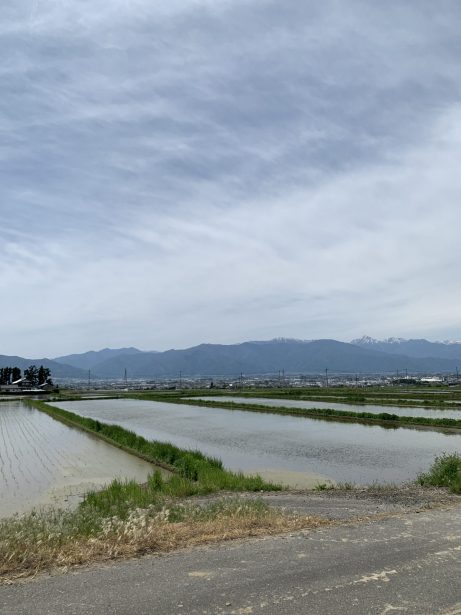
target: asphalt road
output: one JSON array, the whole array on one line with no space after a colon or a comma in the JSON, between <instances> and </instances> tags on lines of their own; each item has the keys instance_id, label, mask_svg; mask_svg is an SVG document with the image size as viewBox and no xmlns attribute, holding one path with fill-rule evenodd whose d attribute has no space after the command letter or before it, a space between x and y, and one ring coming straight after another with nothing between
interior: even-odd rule
<instances>
[{"instance_id":1,"label":"asphalt road","mask_svg":"<svg viewBox=\"0 0 461 615\"><path fill-rule=\"evenodd\" d=\"M178 552L163 556L149 556L136 560L76 571L66 575L41 577L35 580L0 588L0 615L122 615L215 614L314 615L347 614L461 615L461 506L459 502L448 508L395 513L387 518L323 528L319 530L280 537L249 540Z\"/></svg>"}]
</instances>

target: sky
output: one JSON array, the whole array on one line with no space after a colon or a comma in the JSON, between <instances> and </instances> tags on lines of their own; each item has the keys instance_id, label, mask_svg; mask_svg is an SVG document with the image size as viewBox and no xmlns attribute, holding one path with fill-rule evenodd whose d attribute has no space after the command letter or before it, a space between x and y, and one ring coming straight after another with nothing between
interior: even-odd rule
<instances>
[{"instance_id":1,"label":"sky","mask_svg":"<svg viewBox=\"0 0 461 615\"><path fill-rule=\"evenodd\" d=\"M461 339L461 40L459 33L461 6L457 0L405 2L269 0L2 0L0 10L0 354L47 358L106 347L135 346L143 350L182 348L202 343L229 343L285 337L304 339L333 338L346 342L361 335Z\"/></svg>"}]
</instances>

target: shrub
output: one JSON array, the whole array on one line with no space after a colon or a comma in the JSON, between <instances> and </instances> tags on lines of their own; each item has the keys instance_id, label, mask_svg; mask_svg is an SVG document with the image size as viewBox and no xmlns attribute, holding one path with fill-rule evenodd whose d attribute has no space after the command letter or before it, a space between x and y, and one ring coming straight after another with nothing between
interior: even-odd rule
<instances>
[{"instance_id":1,"label":"shrub","mask_svg":"<svg viewBox=\"0 0 461 615\"><path fill-rule=\"evenodd\" d=\"M456 453L448 454L444 453L436 457L428 473L421 474L418 478L418 482L422 485L428 485L446 487L456 493L461 493L461 456Z\"/></svg>"}]
</instances>

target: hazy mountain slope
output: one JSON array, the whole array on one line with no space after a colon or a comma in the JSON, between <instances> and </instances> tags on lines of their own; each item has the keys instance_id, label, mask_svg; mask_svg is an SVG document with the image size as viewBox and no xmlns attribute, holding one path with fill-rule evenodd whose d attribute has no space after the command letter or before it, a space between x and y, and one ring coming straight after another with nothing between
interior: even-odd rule
<instances>
[{"instance_id":1,"label":"hazy mountain slope","mask_svg":"<svg viewBox=\"0 0 461 615\"><path fill-rule=\"evenodd\" d=\"M431 342L425 339L415 339L389 338L385 340L378 340L365 336L362 338L354 340L351 343L365 349L375 350L396 355L403 355L416 358L424 358L428 357L455 360L461 362L461 342Z\"/></svg>"},{"instance_id":2,"label":"hazy mountain slope","mask_svg":"<svg viewBox=\"0 0 461 615\"><path fill-rule=\"evenodd\" d=\"M135 348L109 349L59 357L59 361L47 359L30 359L12 356L0 356L0 366L18 366L23 370L33 364L49 367L54 378L87 378L90 368L92 378L123 378L126 370L129 378L177 377L181 371L184 376L213 375L237 376L242 372L246 374L276 374L283 369L287 373L324 373L327 367L329 372L366 373L390 373L407 369L409 373L416 372L454 372L461 362L456 352L458 345L430 343L425 340L407 340L378 342L367 338L349 344L327 339L310 341L287 340L255 341L232 345L204 344L186 349L157 352L142 352ZM447 347L449 356L436 357L413 356L428 349L439 349L441 354L440 346ZM406 346L413 355L409 356L401 352ZM74 363L65 365L64 359Z\"/></svg>"},{"instance_id":3,"label":"hazy mountain slope","mask_svg":"<svg viewBox=\"0 0 461 615\"><path fill-rule=\"evenodd\" d=\"M142 353L137 348L131 347L127 348L114 349L106 348L99 351L90 351L79 354L72 354L54 358L54 361L68 365L71 365L78 368L88 370L97 364L120 355Z\"/></svg>"},{"instance_id":4,"label":"hazy mountain slope","mask_svg":"<svg viewBox=\"0 0 461 615\"><path fill-rule=\"evenodd\" d=\"M455 361L440 359L420 359L395 355L332 340L318 340L307 342L291 340L276 340L269 342L249 342L233 345L221 345L205 344L182 350L170 350L158 353L148 353L128 354L103 361L93 367L92 374L96 377L123 377L125 368L129 378L139 377L177 376L181 370L183 375L226 375L273 373L283 370L287 373L322 373L327 368L332 372L374 372L379 373L400 371L419 372L453 371L456 367Z\"/></svg>"},{"instance_id":5,"label":"hazy mountain slope","mask_svg":"<svg viewBox=\"0 0 461 615\"><path fill-rule=\"evenodd\" d=\"M38 367L41 365L50 369L52 378L81 378L86 376L86 372L82 370L69 365L62 364L46 358L38 359L31 359L15 356L0 355L0 367L18 367L23 371L34 364Z\"/></svg>"}]
</instances>

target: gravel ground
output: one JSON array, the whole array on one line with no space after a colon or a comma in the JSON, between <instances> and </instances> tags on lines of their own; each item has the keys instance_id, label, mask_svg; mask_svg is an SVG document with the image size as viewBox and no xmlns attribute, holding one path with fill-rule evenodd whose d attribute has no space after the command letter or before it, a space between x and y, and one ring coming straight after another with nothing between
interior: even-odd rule
<instances>
[{"instance_id":1,"label":"gravel ground","mask_svg":"<svg viewBox=\"0 0 461 615\"><path fill-rule=\"evenodd\" d=\"M291 491L248 493L235 494L231 492L224 494L193 498L189 501L204 505L225 497L240 498L244 500L251 499L259 499L271 506L290 513L305 515L315 515L334 520L346 520L359 517L390 513L409 512L449 506L461 502L461 495L452 494L443 489L427 488L412 485L395 487L378 487L350 489L332 489L321 491Z\"/></svg>"}]
</instances>

